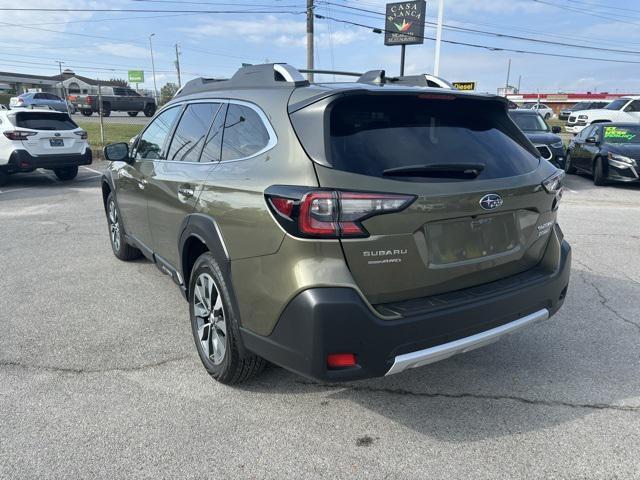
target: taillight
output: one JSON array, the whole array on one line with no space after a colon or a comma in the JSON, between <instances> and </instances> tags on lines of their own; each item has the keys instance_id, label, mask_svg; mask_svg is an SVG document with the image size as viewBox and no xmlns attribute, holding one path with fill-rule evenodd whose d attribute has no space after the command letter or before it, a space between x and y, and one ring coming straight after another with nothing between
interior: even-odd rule
<instances>
[{"instance_id":1,"label":"taillight","mask_svg":"<svg viewBox=\"0 0 640 480\"><path fill-rule=\"evenodd\" d=\"M80 136L81 139L85 140L88 138L88 134L86 131L82 130L80 131L75 131L74 133L79 136Z\"/></svg>"},{"instance_id":2,"label":"taillight","mask_svg":"<svg viewBox=\"0 0 640 480\"><path fill-rule=\"evenodd\" d=\"M16 130L12 131L6 131L2 133L9 139L12 140L27 140L28 138L29 137L37 134L37 132L31 132L25 131Z\"/></svg>"},{"instance_id":3,"label":"taillight","mask_svg":"<svg viewBox=\"0 0 640 480\"><path fill-rule=\"evenodd\" d=\"M334 238L365 237L369 235L360 222L373 216L401 211L412 203L416 196L410 195L359 192L349 192L334 190L311 190L301 187L274 186L269 188L265 193L268 204L279 222L288 233L295 236L309 238Z\"/></svg>"},{"instance_id":4,"label":"taillight","mask_svg":"<svg viewBox=\"0 0 640 480\"><path fill-rule=\"evenodd\" d=\"M93 98L91 96L87 96L86 99L86 103L90 105L93 103Z\"/></svg>"}]
</instances>

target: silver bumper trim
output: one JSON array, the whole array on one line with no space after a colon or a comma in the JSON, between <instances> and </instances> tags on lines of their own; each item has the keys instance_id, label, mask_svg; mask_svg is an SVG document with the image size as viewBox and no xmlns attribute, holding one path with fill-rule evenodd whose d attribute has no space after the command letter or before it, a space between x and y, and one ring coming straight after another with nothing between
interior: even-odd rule
<instances>
[{"instance_id":1,"label":"silver bumper trim","mask_svg":"<svg viewBox=\"0 0 640 480\"><path fill-rule=\"evenodd\" d=\"M549 310L543 309L511 322L500 326L471 336L440 345L402 355L396 356L393 365L385 375L392 375L403 371L407 369L419 367L445 359L457 354L466 352L489 344L499 340L502 336L513 333L522 328L534 323L545 320L549 318Z\"/></svg>"}]
</instances>

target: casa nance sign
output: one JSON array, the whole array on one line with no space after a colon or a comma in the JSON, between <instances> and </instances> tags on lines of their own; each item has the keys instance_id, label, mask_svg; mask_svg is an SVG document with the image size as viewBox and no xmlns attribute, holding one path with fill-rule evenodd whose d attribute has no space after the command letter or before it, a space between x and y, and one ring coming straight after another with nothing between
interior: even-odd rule
<instances>
[{"instance_id":1,"label":"casa nance sign","mask_svg":"<svg viewBox=\"0 0 640 480\"><path fill-rule=\"evenodd\" d=\"M386 4L385 36L384 41L385 45L396 45L419 44L424 43L424 27L426 7L426 2L423 0L411 1Z\"/></svg>"}]
</instances>

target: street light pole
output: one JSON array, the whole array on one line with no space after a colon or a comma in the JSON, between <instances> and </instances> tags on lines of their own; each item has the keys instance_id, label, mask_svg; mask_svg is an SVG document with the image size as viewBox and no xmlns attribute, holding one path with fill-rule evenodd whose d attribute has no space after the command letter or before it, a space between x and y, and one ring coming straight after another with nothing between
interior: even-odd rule
<instances>
[{"instance_id":1,"label":"street light pole","mask_svg":"<svg viewBox=\"0 0 640 480\"><path fill-rule=\"evenodd\" d=\"M435 48L434 71L434 75L437 76L439 75L440 60L440 56L441 42L443 21L444 7L444 0L439 0L438 19L437 23L436 40Z\"/></svg>"},{"instance_id":2,"label":"street light pole","mask_svg":"<svg viewBox=\"0 0 640 480\"><path fill-rule=\"evenodd\" d=\"M158 102L157 93L156 78L154 60L153 50L152 45L152 37L155 36L155 33L151 33L149 36L150 52L151 56L152 70L153 79L154 91L154 98L156 102L157 105Z\"/></svg>"}]
</instances>

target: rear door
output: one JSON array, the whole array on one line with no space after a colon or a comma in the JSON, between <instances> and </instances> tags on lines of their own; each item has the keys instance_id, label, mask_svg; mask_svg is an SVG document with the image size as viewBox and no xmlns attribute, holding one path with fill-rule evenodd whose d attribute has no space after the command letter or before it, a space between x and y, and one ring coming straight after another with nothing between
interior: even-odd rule
<instances>
[{"instance_id":1,"label":"rear door","mask_svg":"<svg viewBox=\"0 0 640 480\"><path fill-rule=\"evenodd\" d=\"M33 156L75 154L84 153L86 143L77 132L80 127L65 113L61 113L45 111L17 111L13 121L18 129L34 131L32 135L22 142L26 150Z\"/></svg>"},{"instance_id":2,"label":"rear door","mask_svg":"<svg viewBox=\"0 0 640 480\"><path fill-rule=\"evenodd\" d=\"M597 125L590 125L585 128L578 134L574 140L574 145L571 151L571 162L574 167L584 170L589 170L590 168L589 154L586 148L586 144L585 140L591 136Z\"/></svg>"},{"instance_id":3,"label":"rear door","mask_svg":"<svg viewBox=\"0 0 640 480\"><path fill-rule=\"evenodd\" d=\"M372 303L396 301L442 293L489 282L524 271L539 263L550 231L537 227L556 218L550 207L553 200L541 187L541 180L555 171L547 162L541 162L538 152L507 116L505 105L501 101L447 94L430 94L406 95L351 95L335 101L325 111L323 121L328 123L325 156L316 167L320 186L352 191L410 194L417 198L409 207L399 212L373 216L361 222L368 233L368 237L341 240L347 263L360 288ZM439 173L420 174L420 167L438 165L444 169ZM481 164L479 174L469 167L458 169L461 164ZM301 124L293 113L294 125ZM302 133L303 144L308 136Z\"/></svg>"},{"instance_id":4,"label":"rear door","mask_svg":"<svg viewBox=\"0 0 640 480\"><path fill-rule=\"evenodd\" d=\"M219 114L221 102L208 101L188 104L184 109L172 139L165 159L154 161L153 171L148 180L149 218L153 240L152 244L154 252L166 263L175 268L179 265L178 256L178 243L185 219L194 209L196 200L209 173L219 159L219 152L216 158L212 158L211 149L219 151L219 147L214 147L215 139L220 137L224 116ZM207 153L201 154L206 147Z\"/></svg>"}]
</instances>

